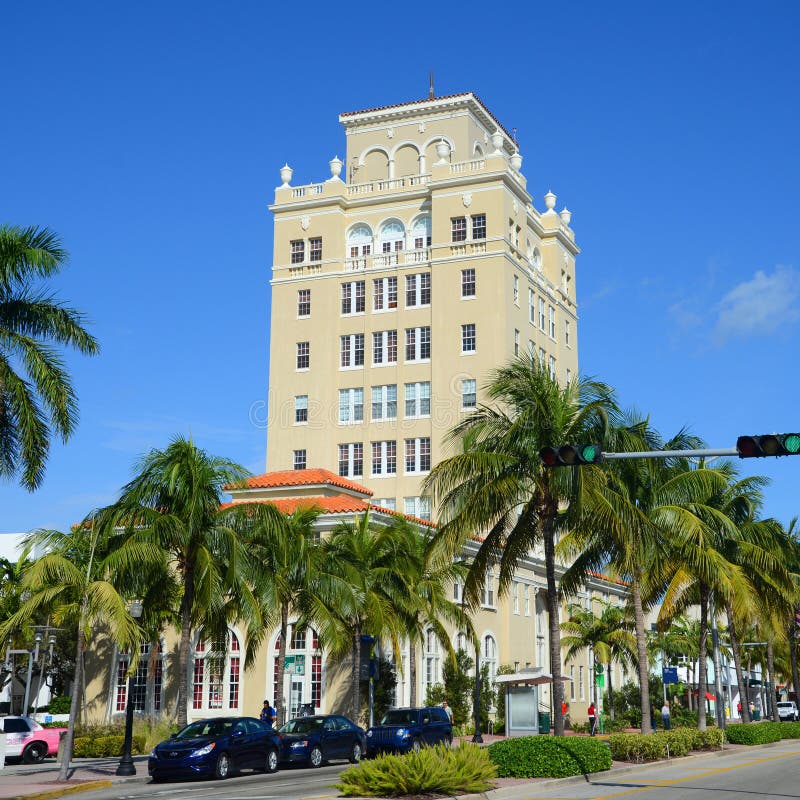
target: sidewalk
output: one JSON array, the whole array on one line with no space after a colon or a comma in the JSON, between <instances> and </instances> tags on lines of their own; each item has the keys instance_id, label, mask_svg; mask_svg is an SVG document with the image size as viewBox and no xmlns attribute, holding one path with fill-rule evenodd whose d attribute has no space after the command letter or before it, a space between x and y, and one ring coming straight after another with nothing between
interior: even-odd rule
<instances>
[{"instance_id":1,"label":"sidewalk","mask_svg":"<svg viewBox=\"0 0 800 800\"><path fill-rule=\"evenodd\" d=\"M55 759L47 759L39 765L7 764L0 772L0 800L15 800L20 797L29 800L44 800L110 786L115 783L142 782L150 781L147 771L147 756L133 756L137 772L136 776L117 776L115 772L119 764L119 758L97 759L74 759L70 766L70 780L66 782L58 781L60 765Z\"/></svg>"}]
</instances>

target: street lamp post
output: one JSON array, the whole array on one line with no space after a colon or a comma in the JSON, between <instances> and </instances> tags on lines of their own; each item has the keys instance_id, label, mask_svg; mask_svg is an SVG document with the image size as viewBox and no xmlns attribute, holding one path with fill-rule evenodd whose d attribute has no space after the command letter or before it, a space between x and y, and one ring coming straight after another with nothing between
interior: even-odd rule
<instances>
[{"instance_id":1,"label":"street lamp post","mask_svg":"<svg viewBox=\"0 0 800 800\"><path fill-rule=\"evenodd\" d=\"M135 674L130 669L130 662L129 669L126 703L126 711L125 732L122 757L116 771L117 776L131 776L136 774L136 769L132 757L132 733L134 705L133 700L133 692L135 684ZM129 610L131 616L137 620L141 617L143 609L141 601L132 601Z\"/></svg>"},{"instance_id":2,"label":"street lamp post","mask_svg":"<svg viewBox=\"0 0 800 800\"><path fill-rule=\"evenodd\" d=\"M481 732L481 697L480 652L480 641L476 637L475 642L475 674L474 711L474 725L475 727L474 734L471 740L474 743L483 743Z\"/></svg>"},{"instance_id":3,"label":"street lamp post","mask_svg":"<svg viewBox=\"0 0 800 800\"><path fill-rule=\"evenodd\" d=\"M23 715L27 715L31 692L30 691L33 673L33 665L38 659L40 645L42 641L42 634L38 629L35 633L35 644L34 651L29 651L28 656L27 676L24 696L23 709Z\"/></svg>"}]
</instances>

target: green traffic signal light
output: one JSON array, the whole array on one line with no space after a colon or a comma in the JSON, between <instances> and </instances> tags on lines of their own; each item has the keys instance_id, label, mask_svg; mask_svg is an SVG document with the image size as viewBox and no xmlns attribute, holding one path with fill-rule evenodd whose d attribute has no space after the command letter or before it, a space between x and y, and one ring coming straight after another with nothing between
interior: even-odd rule
<instances>
[{"instance_id":1,"label":"green traffic signal light","mask_svg":"<svg viewBox=\"0 0 800 800\"><path fill-rule=\"evenodd\" d=\"M738 437L736 447L739 457L745 458L775 456L796 455L800 454L800 433L787 433L783 434L774 434Z\"/></svg>"},{"instance_id":2,"label":"green traffic signal light","mask_svg":"<svg viewBox=\"0 0 800 800\"><path fill-rule=\"evenodd\" d=\"M603 459L601 444L564 445L559 447L545 447L540 450L539 455L543 465L547 467L576 466L600 463Z\"/></svg>"}]
</instances>

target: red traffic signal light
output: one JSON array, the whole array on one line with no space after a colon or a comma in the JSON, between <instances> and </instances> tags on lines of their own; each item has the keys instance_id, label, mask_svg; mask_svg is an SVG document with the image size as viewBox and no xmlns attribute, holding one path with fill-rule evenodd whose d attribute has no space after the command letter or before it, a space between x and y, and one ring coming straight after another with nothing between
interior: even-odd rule
<instances>
[{"instance_id":1,"label":"red traffic signal light","mask_svg":"<svg viewBox=\"0 0 800 800\"><path fill-rule=\"evenodd\" d=\"M775 434L751 436L738 436L736 448L740 458L796 455L800 454L800 433L787 433L783 434Z\"/></svg>"},{"instance_id":2,"label":"red traffic signal light","mask_svg":"<svg viewBox=\"0 0 800 800\"><path fill-rule=\"evenodd\" d=\"M600 463L603 459L602 450L600 444L582 444L580 445L564 445L560 447L546 447L541 449L539 454L543 465L547 467L575 466Z\"/></svg>"}]
</instances>

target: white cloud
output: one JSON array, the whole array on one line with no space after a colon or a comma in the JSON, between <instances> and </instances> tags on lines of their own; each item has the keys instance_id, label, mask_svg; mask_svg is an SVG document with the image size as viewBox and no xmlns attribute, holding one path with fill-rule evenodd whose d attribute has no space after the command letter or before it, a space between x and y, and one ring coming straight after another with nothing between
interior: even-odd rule
<instances>
[{"instance_id":1,"label":"white cloud","mask_svg":"<svg viewBox=\"0 0 800 800\"><path fill-rule=\"evenodd\" d=\"M716 318L712 334L714 342L720 345L731 339L770 335L780 328L800 319L800 274L792 268L778 265L770 275L759 269L752 278L737 285L724 295L715 308Z\"/></svg>"}]
</instances>

